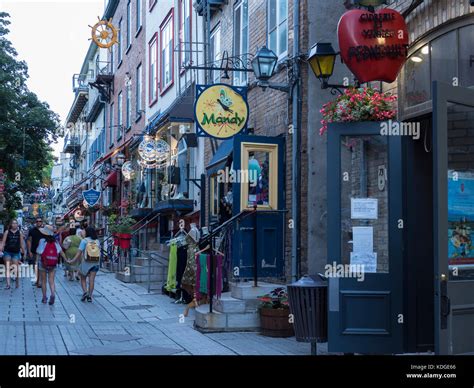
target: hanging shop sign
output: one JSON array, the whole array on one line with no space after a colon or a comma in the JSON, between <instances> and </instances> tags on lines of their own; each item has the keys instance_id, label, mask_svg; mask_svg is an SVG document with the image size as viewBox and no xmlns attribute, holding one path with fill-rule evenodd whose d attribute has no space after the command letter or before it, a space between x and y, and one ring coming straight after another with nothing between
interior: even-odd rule
<instances>
[{"instance_id":1,"label":"hanging shop sign","mask_svg":"<svg viewBox=\"0 0 474 388\"><path fill-rule=\"evenodd\" d=\"M82 192L82 195L86 204L91 207L96 205L99 201L100 200L101 192L93 189L90 189Z\"/></svg>"},{"instance_id":2,"label":"hanging shop sign","mask_svg":"<svg viewBox=\"0 0 474 388\"><path fill-rule=\"evenodd\" d=\"M402 15L393 9L386 8L373 12L358 10L350 10L341 17L338 27L338 36L342 59L361 84L372 81L382 81L390 83L395 81L403 65L406 61L408 53L408 30L407 25Z\"/></svg>"},{"instance_id":3,"label":"hanging shop sign","mask_svg":"<svg viewBox=\"0 0 474 388\"><path fill-rule=\"evenodd\" d=\"M135 170L132 161L128 161L124 163L122 167L122 174L125 180L129 181L130 180L135 176Z\"/></svg>"},{"instance_id":4,"label":"hanging shop sign","mask_svg":"<svg viewBox=\"0 0 474 388\"><path fill-rule=\"evenodd\" d=\"M211 137L219 139L228 139L243 132L247 126L249 115L249 107L247 101L247 88L241 87L234 87L224 84L216 84L208 86L202 85L197 85L195 108L195 118L198 125L197 135L203 137Z\"/></svg>"},{"instance_id":5,"label":"hanging shop sign","mask_svg":"<svg viewBox=\"0 0 474 388\"><path fill-rule=\"evenodd\" d=\"M171 149L168 143L162 139L156 140L152 137L146 136L144 140L139 145L138 151L140 158L139 162L142 167L147 168L155 168L169 160L171 152Z\"/></svg>"},{"instance_id":6,"label":"hanging shop sign","mask_svg":"<svg viewBox=\"0 0 474 388\"><path fill-rule=\"evenodd\" d=\"M79 209L74 212L74 219L79 222L82 222L85 218L85 217L82 210L80 209Z\"/></svg>"}]
</instances>

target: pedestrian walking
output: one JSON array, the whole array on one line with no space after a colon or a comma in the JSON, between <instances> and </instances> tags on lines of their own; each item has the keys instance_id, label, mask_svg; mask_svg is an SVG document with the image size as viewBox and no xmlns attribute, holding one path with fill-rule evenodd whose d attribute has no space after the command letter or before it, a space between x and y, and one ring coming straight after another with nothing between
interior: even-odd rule
<instances>
[{"instance_id":1,"label":"pedestrian walking","mask_svg":"<svg viewBox=\"0 0 474 388\"><path fill-rule=\"evenodd\" d=\"M86 233L85 231L87 227L87 222L83 221L84 222L78 223L76 225L76 234L80 236L82 239L86 238Z\"/></svg>"},{"instance_id":2,"label":"pedestrian walking","mask_svg":"<svg viewBox=\"0 0 474 388\"><path fill-rule=\"evenodd\" d=\"M46 237L41 239L36 250L41 259L38 262L39 273L41 277L42 293L43 296L42 303L47 303L47 279L50 287L50 294L49 305L53 305L55 301L55 272L58 264L59 256L66 258L59 243L56 240L54 236L54 227L50 225L46 225L45 227L40 229L40 232Z\"/></svg>"},{"instance_id":3,"label":"pedestrian walking","mask_svg":"<svg viewBox=\"0 0 474 388\"><path fill-rule=\"evenodd\" d=\"M40 229L43 228L43 222L42 218L38 217L35 221L35 225L29 230L27 241L28 255L28 265L35 265L35 278L32 279L32 282L36 284L36 287L41 288L40 278L38 268L40 259L37 250L40 240L46 237L41 233Z\"/></svg>"},{"instance_id":4,"label":"pedestrian walking","mask_svg":"<svg viewBox=\"0 0 474 388\"><path fill-rule=\"evenodd\" d=\"M81 278L81 285L83 290L83 294L80 301L92 302L92 297L94 289L95 279L96 275L99 270L100 260L100 244L98 239L96 230L92 227L87 227L85 230L85 234L86 238L81 241L78 251L74 259L81 259L81 263L79 267L79 271ZM89 279L89 283L87 286L87 279Z\"/></svg>"},{"instance_id":5,"label":"pedestrian walking","mask_svg":"<svg viewBox=\"0 0 474 388\"><path fill-rule=\"evenodd\" d=\"M16 288L19 287L20 270L19 263L22 255L26 253L25 246L25 241L17 220L13 219L10 223L8 230L4 234L0 248L0 252L3 252L3 257L6 268L6 290L11 288L10 282L11 278L10 268L13 266L15 276Z\"/></svg>"},{"instance_id":6,"label":"pedestrian walking","mask_svg":"<svg viewBox=\"0 0 474 388\"><path fill-rule=\"evenodd\" d=\"M79 266L81 263L81 258L75 259L79 249L82 239L80 236L76 234L76 228L69 228L69 236L65 237L63 241L62 247L65 251L65 253L67 260L64 261L65 267L69 280L72 281L76 278L76 280L80 280L79 273L78 275Z\"/></svg>"}]
</instances>

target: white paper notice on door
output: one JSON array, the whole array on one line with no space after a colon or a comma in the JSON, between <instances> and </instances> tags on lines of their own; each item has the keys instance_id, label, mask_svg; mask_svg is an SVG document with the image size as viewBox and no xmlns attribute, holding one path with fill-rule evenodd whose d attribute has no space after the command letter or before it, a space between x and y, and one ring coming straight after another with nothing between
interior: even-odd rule
<instances>
[{"instance_id":1,"label":"white paper notice on door","mask_svg":"<svg viewBox=\"0 0 474 388\"><path fill-rule=\"evenodd\" d=\"M373 220L378 219L378 199L370 198L351 198L351 219L363 219L368 220L372 219Z\"/></svg>"},{"instance_id":2,"label":"white paper notice on door","mask_svg":"<svg viewBox=\"0 0 474 388\"><path fill-rule=\"evenodd\" d=\"M359 253L351 252L350 257L350 264L354 271L358 271L366 273L377 273L377 253L373 252L365 252Z\"/></svg>"},{"instance_id":3,"label":"white paper notice on door","mask_svg":"<svg viewBox=\"0 0 474 388\"><path fill-rule=\"evenodd\" d=\"M353 235L353 253L371 253L374 251L373 246L373 237L374 231L373 233L374 227L352 227Z\"/></svg>"}]
</instances>

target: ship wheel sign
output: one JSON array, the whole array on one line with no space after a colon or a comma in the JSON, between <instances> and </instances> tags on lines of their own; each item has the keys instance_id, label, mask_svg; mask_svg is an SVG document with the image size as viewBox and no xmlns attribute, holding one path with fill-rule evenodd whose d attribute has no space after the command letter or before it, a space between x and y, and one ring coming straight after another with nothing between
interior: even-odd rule
<instances>
[{"instance_id":1,"label":"ship wheel sign","mask_svg":"<svg viewBox=\"0 0 474 388\"><path fill-rule=\"evenodd\" d=\"M98 47L103 48L110 49L114 44L118 43L118 30L112 23L112 18L108 20L101 20L98 16L98 22L93 26L88 25L92 30L91 34L92 36L92 40L96 43Z\"/></svg>"}]
</instances>

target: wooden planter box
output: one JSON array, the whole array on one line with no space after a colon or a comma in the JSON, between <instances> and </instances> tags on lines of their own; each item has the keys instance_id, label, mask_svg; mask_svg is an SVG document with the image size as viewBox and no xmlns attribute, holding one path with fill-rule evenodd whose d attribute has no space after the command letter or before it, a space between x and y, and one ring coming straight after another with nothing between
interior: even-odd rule
<instances>
[{"instance_id":1,"label":"wooden planter box","mask_svg":"<svg viewBox=\"0 0 474 388\"><path fill-rule=\"evenodd\" d=\"M285 338L294 336L293 324L289 322L290 310L288 309L279 309L261 308L260 310L261 330L262 328L261 334L265 336Z\"/></svg>"}]
</instances>

